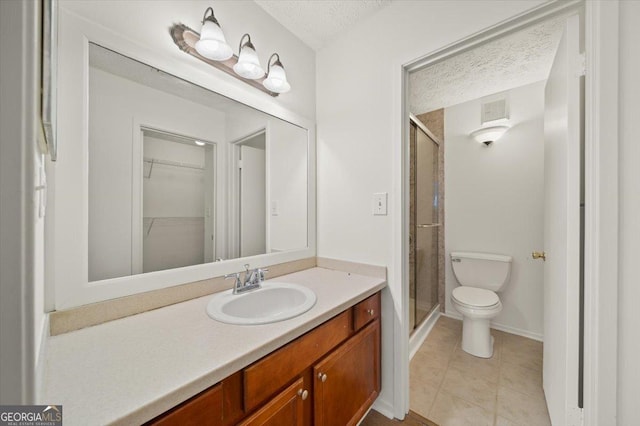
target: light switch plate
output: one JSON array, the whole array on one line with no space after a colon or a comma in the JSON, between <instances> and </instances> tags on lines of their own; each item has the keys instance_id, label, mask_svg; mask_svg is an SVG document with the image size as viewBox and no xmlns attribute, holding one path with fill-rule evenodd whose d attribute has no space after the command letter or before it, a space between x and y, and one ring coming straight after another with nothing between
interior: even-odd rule
<instances>
[{"instance_id":1,"label":"light switch plate","mask_svg":"<svg viewBox=\"0 0 640 426\"><path fill-rule=\"evenodd\" d=\"M387 193L373 193L373 215L387 215Z\"/></svg>"}]
</instances>

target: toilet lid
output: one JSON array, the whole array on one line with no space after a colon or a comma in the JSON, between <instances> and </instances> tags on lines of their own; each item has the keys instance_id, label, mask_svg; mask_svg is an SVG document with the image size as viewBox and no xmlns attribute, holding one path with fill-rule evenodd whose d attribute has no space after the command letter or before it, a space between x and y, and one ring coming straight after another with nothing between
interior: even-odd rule
<instances>
[{"instance_id":1,"label":"toilet lid","mask_svg":"<svg viewBox=\"0 0 640 426\"><path fill-rule=\"evenodd\" d=\"M495 292L489 290L478 288L461 286L453 289L452 295L457 301L463 304L478 308L486 307L485 308L494 306L500 302L499 298Z\"/></svg>"}]
</instances>

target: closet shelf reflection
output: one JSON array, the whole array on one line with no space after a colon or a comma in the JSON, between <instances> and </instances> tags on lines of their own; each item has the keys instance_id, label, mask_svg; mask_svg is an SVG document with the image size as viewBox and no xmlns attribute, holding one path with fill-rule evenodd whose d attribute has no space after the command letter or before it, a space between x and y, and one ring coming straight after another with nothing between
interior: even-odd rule
<instances>
[{"instance_id":1,"label":"closet shelf reflection","mask_svg":"<svg viewBox=\"0 0 640 426\"><path fill-rule=\"evenodd\" d=\"M162 226L204 226L204 216L200 217L143 217L143 225L145 237L148 237L151 231L154 224L158 224Z\"/></svg>"},{"instance_id":2,"label":"closet shelf reflection","mask_svg":"<svg viewBox=\"0 0 640 426\"><path fill-rule=\"evenodd\" d=\"M144 160L145 165L144 169L145 169L144 177L150 179L154 164L166 165L167 166L179 167L203 171L204 169L203 165L194 164L179 162L168 160L157 159L153 158L145 157ZM148 163L148 173L146 172Z\"/></svg>"}]
</instances>

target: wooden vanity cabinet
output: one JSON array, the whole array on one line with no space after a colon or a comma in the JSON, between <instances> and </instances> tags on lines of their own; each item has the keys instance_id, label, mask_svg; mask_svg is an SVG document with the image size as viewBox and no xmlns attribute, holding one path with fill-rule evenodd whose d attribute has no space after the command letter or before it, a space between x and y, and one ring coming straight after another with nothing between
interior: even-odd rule
<instances>
[{"instance_id":1,"label":"wooden vanity cabinet","mask_svg":"<svg viewBox=\"0 0 640 426\"><path fill-rule=\"evenodd\" d=\"M309 397L309 391L305 389L304 379L301 377L272 399L255 413L245 420L240 423L240 426L281 426L285 425L298 426L305 426L304 409L304 401Z\"/></svg>"},{"instance_id":2,"label":"wooden vanity cabinet","mask_svg":"<svg viewBox=\"0 0 640 426\"><path fill-rule=\"evenodd\" d=\"M374 402L380 391L380 321L376 320L351 338L314 367L314 422L315 426L355 425L364 415L366 411Z\"/></svg>"},{"instance_id":3,"label":"wooden vanity cabinet","mask_svg":"<svg viewBox=\"0 0 640 426\"><path fill-rule=\"evenodd\" d=\"M331 426L354 425L361 419L380 392L380 293L378 292L330 319L324 323L245 368L226 378L221 382L150 422L153 425L202 425L225 426L235 425L250 426Z\"/></svg>"},{"instance_id":4,"label":"wooden vanity cabinet","mask_svg":"<svg viewBox=\"0 0 640 426\"><path fill-rule=\"evenodd\" d=\"M184 426L219 425L223 423L223 384L217 384L190 399L157 418L148 423L148 425L161 426Z\"/></svg>"}]
</instances>

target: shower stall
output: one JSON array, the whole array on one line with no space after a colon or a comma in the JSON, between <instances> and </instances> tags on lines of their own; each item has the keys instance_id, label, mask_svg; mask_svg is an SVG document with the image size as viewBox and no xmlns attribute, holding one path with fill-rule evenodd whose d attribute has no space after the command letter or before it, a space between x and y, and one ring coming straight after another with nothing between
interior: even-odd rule
<instances>
[{"instance_id":1,"label":"shower stall","mask_svg":"<svg viewBox=\"0 0 640 426\"><path fill-rule=\"evenodd\" d=\"M439 142L421 122L412 117L410 121L410 172L409 269L410 319L409 324L411 333L417 329L438 304L438 271L439 229L441 225L439 215Z\"/></svg>"}]
</instances>

